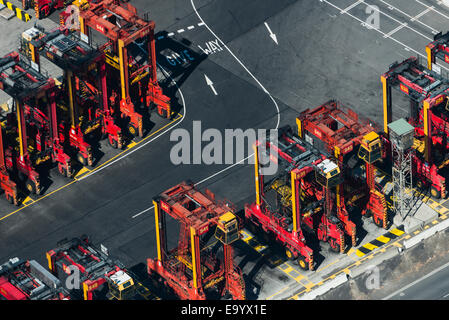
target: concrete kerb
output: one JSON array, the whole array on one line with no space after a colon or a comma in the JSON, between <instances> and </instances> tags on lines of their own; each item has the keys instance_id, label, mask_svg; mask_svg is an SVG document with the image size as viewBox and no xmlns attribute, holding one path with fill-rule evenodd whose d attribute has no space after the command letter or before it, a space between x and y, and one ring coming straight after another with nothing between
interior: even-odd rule
<instances>
[{"instance_id":1,"label":"concrete kerb","mask_svg":"<svg viewBox=\"0 0 449 320\"><path fill-rule=\"evenodd\" d=\"M446 221L441 222L438 224L423 231L419 234L415 236L410 239L404 241L403 244L406 250L416 245L421 242L421 241L430 237L436 233L440 231L444 230L449 227L449 220L444 220Z\"/></svg>"},{"instance_id":2,"label":"concrete kerb","mask_svg":"<svg viewBox=\"0 0 449 320\"><path fill-rule=\"evenodd\" d=\"M423 240L428 238L436 233L446 229L449 227L449 219L448 219L433 226L423 231L419 234L403 242L403 248L393 246L385 250L385 252L378 253L373 257L369 263L366 263L350 268L349 273L341 273L333 279L325 282L323 285L297 298L300 300L312 300L319 296L324 294L351 279L353 279L362 274L367 272L384 261L392 258L397 255L402 253L404 249L408 249L414 246Z\"/></svg>"},{"instance_id":3,"label":"concrete kerb","mask_svg":"<svg viewBox=\"0 0 449 320\"><path fill-rule=\"evenodd\" d=\"M387 249L386 248L385 252L378 254L373 257L369 263L365 263L355 267L351 268L349 272L349 277L353 279L362 274L367 272L384 261L392 258L400 253L400 252L399 248L395 247L391 247Z\"/></svg>"},{"instance_id":4,"label":"concrete kerb","mask_svg":"<svg viewBox=\"0 0 449 320\"><path fill-rule=\"evenodd\" d=\"M326 282L322 285L316 289L299 297L298 299L301 300L312 300L321 295L329 291L330 290L335 288L348 281L348 277L345 273L341 273L341 274L337 276L333 279Z\"/></svg>"}]
</instances>

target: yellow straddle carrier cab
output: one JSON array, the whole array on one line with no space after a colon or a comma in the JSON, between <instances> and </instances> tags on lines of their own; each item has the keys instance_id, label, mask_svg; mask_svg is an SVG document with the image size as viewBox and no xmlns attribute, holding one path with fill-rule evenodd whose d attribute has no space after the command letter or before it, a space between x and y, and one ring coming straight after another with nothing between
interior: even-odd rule
<instances>
[{"instance_id":1,"label":"yellow straddle carrier cab","mask_svg":"<svg viewBox=\"0 0 449 320\"><path fill-rule=\"evenodd\" d=\"M331 188L341 184L342 180L339 167L335 163L328 159L325 159L320 163L316 166L315 175L316 181L322 186L326 188Z\"/></svg>"},{"instance_id":2,"label":"yellow straddle carrier cab","mask_svg":"<svg viewBox=\"0 0 449 320\"><path fill-rule=\"evenodd\" d=\"M224 244L228 245L238 240L240 236L238 222L236 217L232 212L228 212L219 217L218 224L215 233L215 237Z\"/></svg>"},{"instance_id":3,"label":"yellow straddle carrier cab","mask_svg":"<svg viewBox=\"0 0 449 320\"><path fill-rule=\"evenodd\" d=\"M359 158L367 163L372 164L377 161L381 159L381 141L379 136L376 132L372 131L364 136L361 142L358 154Z\"/></svg>"},{"instance_id":4,"label":"yellow straddle carrier cab","mask_svg":"<svg viewBox=\"0 0 449 320\"><path fill-rule=\"evenodd\" d=\"M120 270L115 273L108 278L109 291L113 298L120 300L128 300L135 295L135 289L134 280L124 271Z\"/></svg>"}]
</instances>

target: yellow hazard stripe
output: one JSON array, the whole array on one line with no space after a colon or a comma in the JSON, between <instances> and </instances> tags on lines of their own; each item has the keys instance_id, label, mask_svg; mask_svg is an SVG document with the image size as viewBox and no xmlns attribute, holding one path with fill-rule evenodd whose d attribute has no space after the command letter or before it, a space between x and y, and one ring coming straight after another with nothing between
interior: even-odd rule
<instances>
[{"instance_id":1,"label":"yellow hazard stripe","mask_svg":"<svg viewBox=\"0 0 449 320\"><path fill-rule=\"evenodd\" d=\"M365 248L372 251L373 250L377 248L378 248L378 247L370 243L367 244L362 246Z\"/></svg>"},{"instance_id":2,"label":"yellow hazard stripe","mask_svg":"<svg viewBox=\"0 0 449 320\"><path fill-rule=\"evenodd\" d=\"M379 242L385 243L389 242L391 239L386 237L382 235L382 236L379 237L375 240L381 241Z\"/></svg>"},{"instance_id":3,"label":"yellow hazard stripe","mask_svg":"<svg viewBox=\"0 0 449 320\"><path fill-rule=\"evenodd\" d=\"M23 12L23 10L17 7L10 2L2 0L0 0L0 4L5 5L9 10L13 11L16 16L21 20L26 22L30 20L31 20L32 17L27 13Z\"/></svg>"},{"instance_id":4,"label":"yellow hazard stripe","mask_svg":"<svg viewBox=\"0 0 449 320\"><path fill-rule=\"evenodd\" d=\"M391 230L390 231L390 232L397 236L402 236L400 235L404 234L404 231L400 230L396 228Z\"/></svg>"}]
</instances>

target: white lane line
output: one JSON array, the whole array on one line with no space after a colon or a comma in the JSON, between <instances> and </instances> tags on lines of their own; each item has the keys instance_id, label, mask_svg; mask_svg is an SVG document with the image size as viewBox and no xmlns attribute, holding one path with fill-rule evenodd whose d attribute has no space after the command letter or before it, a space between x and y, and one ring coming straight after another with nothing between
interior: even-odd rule
<instances>
[{"instance_id":1,"label":"white lane line","mask_svg":"<svg viewBox=\"0 0 449 320\"><path fill-rule=\"evenodd\" d=\"M400 24L404 23L403 22L398 20L384 12L379 9L375 6L372 6L372 8L377 11L381 14L396 22ZM433 42L433 38L431 38L425 35L411 27L407 25L406 27L416 33L428 40ZM362 0L361 1L368 6L371 6L371 5Z\"/></svg>"},{"instance_id":2,"label":"white lane line","mask_svg":"<svg viewBox=\"0 0 449 320\"><path fill-rule=\"evenodd\" d=\"M254 156L254 153L252 153L252 154L241 160L213 174L198 182L193 185L196 186L197 186L211 179L232 168L249 159ZM132 216L132 220L133 219L153 209L154 207L154 205Z\"/></svg>"},{"instance_id":3,"label":"white lane line","mask_svg":"<svg viewBox=\"0 0 449 320\"><path fill-rule=\"evenodd\" d=\"M436 10L434 6L430 6L418 0L415 0L415 1L438 14L444 17L449 20L449 16L446 15L442 13L437 10Z\"/></svg>"},{"instance_id":4,"label":"white lane line","mask_svg":"<svg viewBox=\"0 0 449 320\"><path fill-rule=\"evenodd\" d=\"M275 100L267 90L259 81L248 69L235 55L221 39L212 31L199 14L194 4L193 0L191 0L192 6L198 17L201 21L201 25L205 25L206 27L213 36L222 43L222 44L231 55L245 70L256 82L270 98L273 102L276 108L277 112L277 121L275 129L278 129L280 122L280 110L278 105ZM197 186L211 179L249 159L254 156L254 152L252 154L241 160L213 174L194 184L196 186ZM146 212L147 212L154 208L154 206L152 206L132 216L132 218L135 218Z\"/></svg>"},{"instance_id":5,"label":"white lane line","mask_svg":"<svg viewBox=\"0 0 449 320\"><path fill-rule=\"evenodd\" d=\"M182 33L185 32L185 29L181 29L177 30L178 33Z\"/></svg>"},{"instance_id":6,"label":"white lane line","mask_svg":"<svg viewBox=\"0 0 449 320\"><path fill-rule=\"evenodd\" d=\"M151 210L154 208L154 205L138 213L133 216L132 215L132 219L133 219L141 215L142 214Z\"/></svg>"},{"instance_id":7,"label":"white lane line","mask_svg":"<svg viewBox=\"0 0 449 320\"><path fill-rule=\"evenodd\" d=\"M188 26L187 29L190 30L191 30L195 28L195 26L191 25L193 26Z\"/></svg>"},{"instance_id":8,"label":"white lane line","mask_svg":"<svg viewBox=\"0 0 449 320\"><path fill-rule=\"evenodd\" d=\"M198 26L202 26L206 24L204 22L200 22L199 24L198 22Z\"/></svg>"},{"instance_id":9,"label":"white lane line","mask_svg":"<svg viewBox=\"0 0 449 320\"><path fill-rule=\"evenodd\" d=\"M125 158L144 147L162 136L171 130L176 127L181 123L182 123L186 116L186 105L185 101L184 96L181 89L179 88L177 84L159 64L158 65L161 69L171 80L171 81L177 88L181 98L183 106L183 115L180 121L179 121L162 132L153 138L138 146L132 149L128 152L113 161L102 167L78 179L79 182L101 171L115 163Z\"/></svg>"},{"instance_id":10,"label":"white lane line","mask_svg":"<svg viewBox=\"0 0 449 320\"><path fill-rule=\"evenodd\" d=\"M398 31L408 25L406 24L408 23L403 23L403 24L394 29L387 34L382 37L387 38L389 37Z\"/></svg>"},{"instance_id":11,"label":"white lane line","mask_svg":"<svg viewBox=\"0 0 449 320\"><path fill-rule=\"evenodd\" d=\"M171 32L166 35L169 37L170 37L174 35L174 32Z\"/></svg>"},{"instance_id":12,"label":"white lane line","mask_svg":"<svg viewBox=\"0 0 449 320\"><path fill-rule=\"evenodd\" d=\"M407 285L391 294L383 298L382 300L388 300L392 297L404 291L422 281L426 279L444 269L448 267L449 266L449 262L441 266L433 271L422 277Z\"/></svg>"},{"instance_id":13,"label":"white lane line","mask_svg":"<svg viewBox=\"0 0 449 320\"><path fill-rule=\"evenodd\" d=\"M244 69L256 82L270 98L273 102L277 110L277 123L275 128L276 130L279 126L280 122L280 111L279 107L277 103L270 93L267 90L260 82L248 69L239 58L238 59L235 55L229 48L211 29L204 21L198 12L196 8L193 0L191 0L191 3L194 10L201 22L217 40L219 40L222 45L231 55Z\"/></svg>"},{"instance_id":14,"label":"white lane line","mask_svg":"<svg viewBox=\"0 0 449 320\"><path fill-rule=\"evenodd\" d=\"M390 10L395 10L400 13L409 18L411 21L415 21L430 29L430 31L431 29L433 34L437 34L439 31L430 26L426 24L421 21L417 20L412 20L416 18L397 8L383 0L378 0L388 6Z\"/></svg>"},{"instance_id":15,"label":"white lane line","mask_svg":"<svg viewBox=\"0 0 449 320\"><path fill-rule=\"evenodd\" d=\"M427 59L427 56L410 47L398 40L393 37L389 36L386 38L388 38L400 45L404 47L405 50L413 52L422 57L426 59ZM362 25L366 25L366 22L353 15L348 12L344 13L357 21ZM326 3L329 5L335 8L336 10L341 11L342 9L326 0L320 0L318 1ZM370 28L376 31L385 37L385 33L379 29ZM449 68L442 66L441 67L449 72Z\"/></svg>"},{"instance_id":16,"label":"white lane line","mask_svg":"<svg viewBox=\"0 0 449 320\"><path fill-rule=\"evenodd\" d=\"M426 14L430 11L432 10L429 8L427 8L427 9L423 11L417 15L412 18L411 21L415 21L421 17Z\"/></svg>"},{"instance_id":17,"label":"white lane line","mask_svg":"<svg viewBox=\"0 0 449 320\"><path fill-rule=\"evenodd\" d=\"M360 0L358 0L358 1L350 5L344 9L340 11L340 14L343 14L347 12L359 4L363 2Z\"/></svg>"}]
</instances>

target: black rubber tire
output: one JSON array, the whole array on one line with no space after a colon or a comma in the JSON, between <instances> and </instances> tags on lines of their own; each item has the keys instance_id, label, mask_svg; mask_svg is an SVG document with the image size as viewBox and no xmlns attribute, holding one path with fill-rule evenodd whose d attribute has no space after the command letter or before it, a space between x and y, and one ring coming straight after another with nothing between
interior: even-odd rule
<instances>
[{"instance_id":1,"label":"black rubber tire","mask_svg":"<svg viewBox=\"0 0 449 320\"><path fill-rule=\"evenodd\" d=\"M114 140L109 137L108 138L108 142L110 146L114 149L117 149L118 146L117 141Z\"/></svg>"},{"instance_id":2,"label":"black rubber tire","mask_svg":"<svg viewBox=\"0 0 449 320\"><path fill-rule=\"evenodd\" d=\"M331 251L336 253L340 252L340 247L337 243L333 238L329 238L328 241L328 242L330 246Z\"/></svg>"},{"instance_id":3,"label":"black rubber tire","mask_svg":"<svg viewBox=\"0 0 449 320\"><path fill-rule=\"evenodd\" d=\"M27 190L32 194L36 194L36 187L34 182L28 179L25 184Z\"/></svg>"},{"instance_id":4,"label":"black rubber tire","mask_svg":"<svg viewBox=\"0 0 449 320\"><path fill-rule=\"evenodd\" d=\"M375 217L373 215L372 220L373 218L373 223L377 226L382 228L383 226L383 221L379 219L379 220L376 221Z\"/></svg>"},{"instance_id":5,"label":"black rubber tire","mask_svg":"<svg viewBox=\"0 0 449 320\"><path fill-rule=\"evenodd\" d=\"M168 118L167 111L163 109L162 108L161 112L157 111L157 114L162 118L166 119Z\"/></svg>"},{"instance_id":6,"label":"black rubber tire","mask_svg":"<svg viewBox=\"0 0 449 320\"><path fill-rule=\"evenodd\" d=\"M309 269L309 265L303 257L297 257L299 258L295 261L297 261L298 265L302 270L307 271Z\"/></svg>"},{"instance_id":7,"label":"black rubber tire","mask_svg":"<svg viewBox=\"0 0 449 320\"><path fill-rule=\"evenodd\" d=\"M84 166L87 164L87 159L83 157L83 155L79 153L77 155L77 159L80 164Z\"/></svg>"},{"instance_id":8,"label":"black rubber tire","mask_svg":"<svg viewBox=\"0 0 449 320\"><path fill-rule=\"evenodd\" d=\"M128 127L128 132L134 137L138 136L139 134L138 129L137 131L137 127L136 129L135 126L131 124L129 124Z\"/></svg>"},{"instance_id":9,"label":"black rubber tire","mask_svg":"<svg viewBox=\"0 0 449 320\"><path fill-rule=\"evenodd\" d=\"M435 187L431 187L431 194L434 199L440 199L441 197L441 192L436 189Z\"/></svg>"},{"instance_id":10,"label":"black rubber tire","mask_svg":"<svg viewBox=\"0 0 449 320\"><path fill-rule=\"evenodd\" d=\"M294 260L295 258L293 254L290 249L286 248L285 251L285 255L288 260Z\"/></svg>"},{"instance_id":11,"label":"black rubber tire","mask_svg":"<svg viewBox=\"0 0 449 320\"><path fill-rule=\"evenodd\" d=\"M6 200L11 204L15 203L14 202L14 200L12 196L6 196Z\"/></svg>"},{"instance_id":12,"label":"black rubber tire","mask_svg":"<svg viewBox=\"0 0 449 320\"><path fill-rule=\"evenodd\" d=\"M366 210L366 212L364 216L367 218L373 217L372 216L372 214L371 210L367 209L369 210Z\"/></svg>"}]
</instances>

